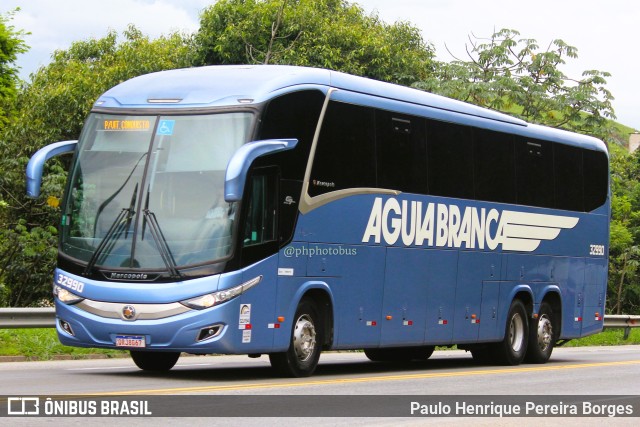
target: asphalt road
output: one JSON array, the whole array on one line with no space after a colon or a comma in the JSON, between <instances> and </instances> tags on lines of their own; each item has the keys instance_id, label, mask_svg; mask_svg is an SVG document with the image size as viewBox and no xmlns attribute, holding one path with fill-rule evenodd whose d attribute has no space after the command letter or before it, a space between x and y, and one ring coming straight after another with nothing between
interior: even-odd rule
<instances>
[{"instance_id":1,"label":"asphalt road","mask_svg":"<svg viewBox=\"0 0 640 427\"><path fill-rule=\"evenodd\" d=\"M41 362L16 362L0 364L0 395L9 396L87 395L140 397L159 396L209 396L213 399L222 399L228 396L312 396L303 402L313 408L314 397L375 395L384 396L410 395L415 396L445 396L498 395L506 397L517 395L559 395L564 396L587 395L640 395L640 346L619 346L610 347L556 348L550 362L544 365L496 366L479 366L472 361L470 354L462 351L436 351L429 361L398 366L371 362L361 353L324 353L314 377L296 379L275 377L270 367L267 355L254 360L244 356L216 356L182 357L174 369L164 374L153 374L140 371L129 358L117 359ZM329 418L330 422L317 418L304 418L304 425L421 425L436 419L419 418ZM189 425L239 425L240 419L244 425L298 425L298 419L287 418L281 419L232 418L228 419L190 418ZM476 425L513 425L514 418L466 418ZM157 425L173 421L166 418L138 418L126 421L127 425ZM77 419L78 425L106 425L98 419L64 418L65 424ZM634 418L616 418L616 425L637 425L640 408ZM574 418L575 425L589 425L588 420L599 423L604 419ZM14 419L18 425L31 425L36 420ZM454 418L438 418L440 423L456 423ZM517 425L526 425L530 421L554 420L535 418ZM251 405L246 406L246 415L251 416ZM372 405L381 403L374 400Z\"/></svg>"}]
</instances>

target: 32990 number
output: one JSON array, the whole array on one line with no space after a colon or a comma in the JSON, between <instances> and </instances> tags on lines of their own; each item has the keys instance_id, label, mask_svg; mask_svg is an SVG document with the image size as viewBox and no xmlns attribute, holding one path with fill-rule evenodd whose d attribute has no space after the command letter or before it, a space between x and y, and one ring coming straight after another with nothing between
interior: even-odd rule
<instances>
[{"instance_id":1,"label":"32990 number","mask_svg":"<svg viewBox=\"0 0 640 427\"><path fill-rule=\"evenodd\" d=\"M82 292L84 287L84 283L59 273L58 272L56 283L67 288L80 293Z\"/></svg>"},{"instance_id":2,"label":"32990 number","mask_svg":"<svg viewBox=\"0 0 640 427\"><path fill-rule=\"evenodd\" d=\"M596 256L604 256L605 254L605 247L606 246L602 245L591 244L590 246L590 250L589 255Z\"/></svg>"}]
</instances>

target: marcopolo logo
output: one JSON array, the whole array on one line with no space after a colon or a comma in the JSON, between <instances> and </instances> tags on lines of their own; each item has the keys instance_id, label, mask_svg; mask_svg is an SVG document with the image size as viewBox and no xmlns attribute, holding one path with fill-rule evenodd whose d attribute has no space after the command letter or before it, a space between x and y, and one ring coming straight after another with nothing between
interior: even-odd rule
<instances>
[{"instance_id":1,"label":"marcopolo logo","mask_svg":"<svg viewBox=\"0 0 640 427\"><path fill-rule=\"evenodd\" d=\"M105 278L110 280L123 281L152 281L156 280L159 276L159 274L152 274L141 272L128 272L106 271L101 272Z\"/></svg>"},{"instance_id":2,"label":"marcopolo logo","mask_svg":"<svg viewBox=\"0 0 640 427\"><path fill-rule=\"evenodd\" d=\"M536 250L542 240L554 240L562 229L573 229L580 219L574 217L540 214L503 210L467 207L463 211L456 205L428 203L426 205L419 201L398 200L392 197L384 201L379 197L374 202L367 225L362 238L363 243L379 243L383 241L390 246L400 241L404 246L418 246L460 248L473 248L494 250L501 246L503 250L530 252Z\"/></svg>"},{"instance_id":3,"label":"marcopolo logo","mask_svg":"<svg viewBox=\"0 0 640 427\"><path fill-rule=\"evenodd\" d=\"M315 186L330 188L335 188L335 184L334 182L330 182L317 180L312 180L312 184Z\"/></svg>"}]
</instances>

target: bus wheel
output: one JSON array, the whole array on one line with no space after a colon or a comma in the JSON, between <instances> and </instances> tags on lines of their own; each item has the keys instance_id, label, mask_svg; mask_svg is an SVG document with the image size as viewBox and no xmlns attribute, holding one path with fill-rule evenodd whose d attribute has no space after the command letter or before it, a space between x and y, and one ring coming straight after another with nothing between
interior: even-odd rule
<instances>
[{"instance_id":1,"label":"bus wheel","mask_svg":"<svg viewBox=\"0 0 640 427\"><path fill-rule=\"evenodd\" d=\"M404 362L414 360L426 360L433 354L435 347L433 346L421 346L417 347L385 348L364 349L364 353L369 360L376 362Z\"/></svg>"},{"instance_id":2,"label":"bus wheel","mask_svg":"<svg viewBox=\"0 0 640 427\"><path fill-rule=\"evenodd\" d=\"M180 352L157 352L139 351L131 350L130 354L134 362L140 369L148 371L157 371L155 372L169 371L177 362L180 356Z\"/></svg>"},{"instance_id":3,"label":"bus wheel","mask_svg":"<svg viewBox=\"0 0 640 427\"><path fill-rule=\"evenodd\" d=\"M317 308L313 302L309 300L302 300L296 311L295 320L292 329L291 339L289 347L287 351L282 353L274 353L269 355L270 361L273 368L280 374L284 376L299 377L304 377L311 376L315 370L319 360L323 338L320 319Z\"/></svg>"},{"instance_id":4,"label":"bus wheel","mask_svg":"<svg viewBox=\"0 0 640 427\"><path fill-rule=\"evenodd\" d=\"M556 339L557 330L554 324L555 320L551 306L547 302L543 302L540 307L538 318L532 323L529 338L529 344L525 360L531 363L546 363L550 358Z\"/></svg>"},{"instance_id":5,"label":"bus wheel","mask_svg":"<svg viewBox=\"0 0 640 427\"><path fill-rule=\"evenodd\" d=\"M504 341L494 345L492 353L497 363L505 365L519 365L523 360L526 353L529 334L528 319L524 305L519 299L515 299L511 304L507 318Z\"/></svg>"}]
</instances>

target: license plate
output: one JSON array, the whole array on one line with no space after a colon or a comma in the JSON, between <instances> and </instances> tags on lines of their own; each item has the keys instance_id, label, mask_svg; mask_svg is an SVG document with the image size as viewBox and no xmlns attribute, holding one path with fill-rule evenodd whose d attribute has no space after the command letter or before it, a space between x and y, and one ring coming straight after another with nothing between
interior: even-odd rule
<instances>
[{"instance_id":1,"label":"license plate","mask_svg":"<svg viewBox=\"0 0 640 427\"><path fill-rule=\"evenodd\" d=\"M145 340L145 336L143 336L118 335L116 338L115 345L118 347L127 347L142 348L146 346Z\"/></svg>"}]
</instances>

